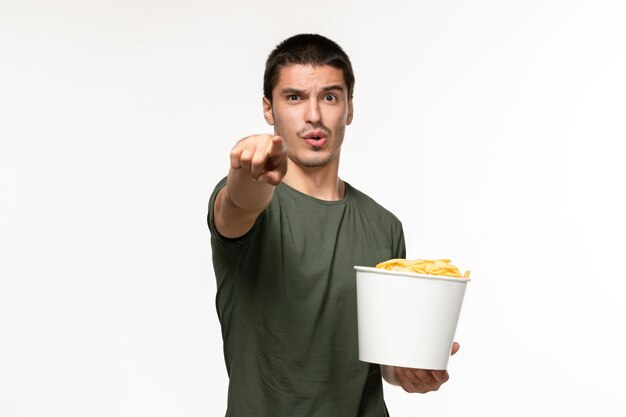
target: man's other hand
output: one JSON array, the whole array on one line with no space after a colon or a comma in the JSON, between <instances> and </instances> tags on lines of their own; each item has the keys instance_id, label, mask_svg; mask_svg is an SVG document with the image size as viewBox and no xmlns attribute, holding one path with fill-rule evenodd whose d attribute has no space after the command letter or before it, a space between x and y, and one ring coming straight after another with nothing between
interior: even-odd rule
<instances>
[{"instance_id":1,"label":"man's other hand","mask_svg":"<svg viewBox=\"0 0 626 417\"><path fill-rule=\"evenodd\" d=\"M383 374L388 383L401 386L406 391L410 393L425 393L438 390L442 384L449 380L449 373L445 370L433 370L409 368L390 366L383 366ZM459 350L460 346L457 342L454 341L451 352L452 356Z\"/></svg>"}]
</instances>

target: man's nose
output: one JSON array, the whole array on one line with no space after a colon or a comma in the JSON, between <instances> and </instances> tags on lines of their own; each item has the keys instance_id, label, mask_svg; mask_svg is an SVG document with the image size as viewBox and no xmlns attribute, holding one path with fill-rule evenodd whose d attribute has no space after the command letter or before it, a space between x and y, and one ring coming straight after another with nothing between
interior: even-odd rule
<instances>
[{"instance_id":1,"label":"man's nose","mask_svg":"<svg viewBox=\"0 0 626 417\"><path fill-rule=\"evenodd\" d=\"M306 122L312 124L316 124L320 122L321 118L319 104L317 100L309 100L307 104L306 112L305 116Z\"/></svg>"}]
</instances>

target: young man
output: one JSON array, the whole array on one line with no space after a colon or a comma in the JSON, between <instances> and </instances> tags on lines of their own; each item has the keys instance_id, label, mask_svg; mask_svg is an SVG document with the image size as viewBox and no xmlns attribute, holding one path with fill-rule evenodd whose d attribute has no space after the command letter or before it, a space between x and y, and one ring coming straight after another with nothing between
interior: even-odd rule
<instances>
[{"instance_id":1,"label":"young man","mask_svg":"<svg viewBox=\"0 0 626 417\"><path fill-rule=\"evenodd\" d=\"M230 172L216 187L210 199L208 221L212 236L213 262L218 286L216 304L222 328L226 366L230 378L227 416L284 417L318 417L339 416L382 417L388 415L383 398L381 373L389 383L401 386L409 392L426 392L438 389L448 378L447 372L390 367L364 363L358 360L355 279L354 265L372 265L391 258L406 257L402 225L393 214L338 177L340 154L346 126L352 122L354 76L349 58L337 44L319 35L297 35L282 42L269 56L265 69L263 110L266 121L274 127L274 134L248 136L236 143L230 154Z\"/></svg>"}]
</instances>

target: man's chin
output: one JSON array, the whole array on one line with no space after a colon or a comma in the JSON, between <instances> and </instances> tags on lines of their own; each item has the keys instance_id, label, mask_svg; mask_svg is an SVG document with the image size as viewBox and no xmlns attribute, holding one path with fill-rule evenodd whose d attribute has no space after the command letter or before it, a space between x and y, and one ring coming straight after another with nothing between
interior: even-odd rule
<instances>
[{"instance_id":1,"label":"man's chin","mask_svg":"<svg viewBox=\"0 0 626 417\"><path fill-rule=\"evenodd\" d=\"M332 160L332 156L324 155L320 153L320 154L312 156L306 158L302 158L295 156L290 156L293 162L300 166L304 168L321 168L327 166Z\"/></svg>"}]
</instances>

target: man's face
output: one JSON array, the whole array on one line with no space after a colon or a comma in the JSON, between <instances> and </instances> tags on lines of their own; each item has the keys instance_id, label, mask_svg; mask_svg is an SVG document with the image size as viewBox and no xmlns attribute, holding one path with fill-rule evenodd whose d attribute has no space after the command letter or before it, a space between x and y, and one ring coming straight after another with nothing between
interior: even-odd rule
<instances>
[{"instance_id":1,"label":"man's face","mask_svg":"<svg viewBox=\"0 0 626 417\"><path fill-rule=\"evenodd\" d=\"M348 91L341 70L328 66L315 66L294 64L282 67L279 71L278 81L272 92L273 104L264 98L264 115L267 122L274 127L275 134L280 136L286 141L289 158L302 167L310 168L323 167L333 161L337 163L346 127L352 120L352 100L348 98Z\"/></svg>"}]
</instances>

